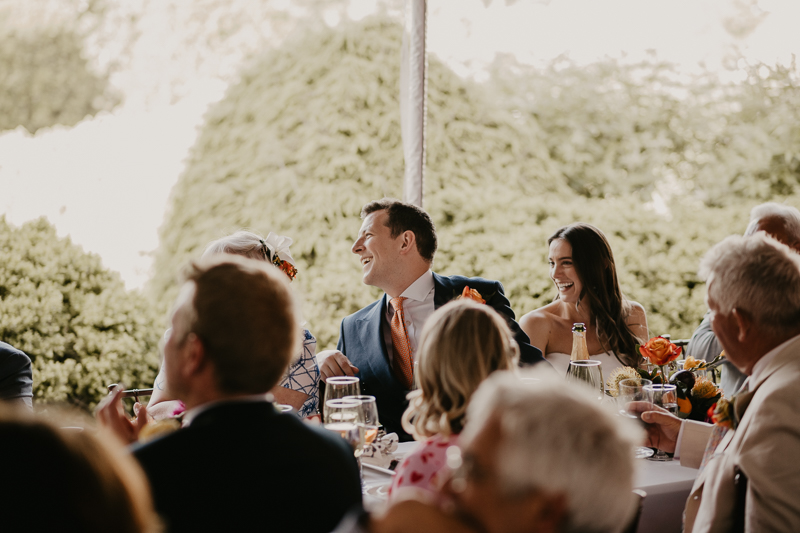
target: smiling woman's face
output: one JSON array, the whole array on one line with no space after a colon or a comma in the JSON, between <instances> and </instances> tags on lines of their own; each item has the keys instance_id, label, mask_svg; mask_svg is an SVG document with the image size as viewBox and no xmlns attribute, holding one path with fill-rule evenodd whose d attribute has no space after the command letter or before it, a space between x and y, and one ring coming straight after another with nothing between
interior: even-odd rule
<instances>
[{"instance_id":1,"label":"smiling woman's face","mask_svg":"<svg viewBox=\"0 0 800 533\"><path fill-rule=\"evenodd\" d=\"M549 254L550 276L557 288L560 300L571 303L578 303L582 289L582 283L574 267L572 256L572 248L569 242L564 239L554 239L550 245Z\"/></svg>"}]
</instances>

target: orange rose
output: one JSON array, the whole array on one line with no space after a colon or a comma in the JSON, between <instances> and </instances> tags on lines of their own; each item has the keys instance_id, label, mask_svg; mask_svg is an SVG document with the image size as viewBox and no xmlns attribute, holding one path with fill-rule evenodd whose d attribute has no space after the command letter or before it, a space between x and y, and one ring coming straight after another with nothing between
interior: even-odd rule
<instances>
[{"instance_id":1,"label":"orange rose","mask_svg":"<svg viewBox=\"0 0 800 533\"><path fill-rule=\"evenodd\" d=\"M680 356L682 349L678 347L665 338L659 336L650 339L645 345L639 347L641 355L647 359L653 364L658 366L662 366L676 359Z\"/></svg>"},{"instance_id":2,"label":"orange rose","mask_svg":"<svg viewBox=\"0 0 800 533\"><path fill-rule=\"evenodd\" d=\"M471 289L467 286L465 286L460 297L470 299L477 302L477 303L484 304L486 303L478 291L474 289Z\"/></svg>"}]
</instances>

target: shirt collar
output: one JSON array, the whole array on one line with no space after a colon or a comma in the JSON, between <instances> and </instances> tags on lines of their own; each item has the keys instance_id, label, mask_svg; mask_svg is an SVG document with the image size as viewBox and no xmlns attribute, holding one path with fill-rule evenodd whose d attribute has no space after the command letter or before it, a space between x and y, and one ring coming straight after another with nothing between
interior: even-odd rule
<instances>
[{"instance_id":1,"label":"shirt collar","mask_svg":"<svg viewBox=\"0 0 800 533\"><path fill-rule=\"evenodd\" d=\"M755 364L748 380L748 385L751 387L756 385L760 376L771 362L777 355L780 352L790 343L797 340L797 336L792 338L779 345L768 352L760 359Z\"/></svg>"},{"instance_id":2,"label":"shirt collar","mask_svg":"<svg viewBox=\"0 0 800 533\"><path fill-rule=\"evenodd\" d=\"M405 290L400 296L417 301L425 301L426 299L435 288L432 271L429 269L424 273ZM387 293L387 301L392 299Z\"/></svg>"},{"instance_id":3,"label":"shirt collar","mask_svg":"<svg viewBox=\"0 0 800 533\"><path fill-rule=\"evenodd\" d=\"M182 427L186 427L190 425L194 419L202 413L212 408L226 403L245 402L271 402L272 398L270 393L265 394L247 395L229 399L211 401L192 408L186 411L182 418Z\"/></svg>"}]
</instances>

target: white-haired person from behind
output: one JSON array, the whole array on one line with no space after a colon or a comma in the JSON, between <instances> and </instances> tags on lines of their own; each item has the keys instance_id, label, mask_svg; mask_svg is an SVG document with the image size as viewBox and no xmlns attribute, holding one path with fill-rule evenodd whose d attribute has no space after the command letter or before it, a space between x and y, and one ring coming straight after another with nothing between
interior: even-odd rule
<instances>
[{"instance_id":1,"label":"white-haired person from behind","mask_svg":"<svg viewBox=\"0 0 800 533\"><path fill-rule=\"evenodd\" d=\"M448 464L452 471L451 477L441 490L452 502L443 506L419 499L422 495L413 489L406 489L406 500L399 493L385 514L360 519L359 523L342 524L335 532L406 533L456 532L513 533L610 533L622 531L629 526L638 506L639 497L633 493L634 469L634 448L643 438L642 430L633 422L619 416L596 401L596 397L580 385L553 378L551 372L527 370L518 373L497 370L483 382L473 396L467 411L467 423L459 439L459 446L448 449ZM522 378L538 377L534 384Z\"/></svg>"},{"instance_id":2,"label":"white-haired person from behind","mask_svg":"<svg viewBox=\"0 0 800 533\"><path fill-rule=\"evenodd\" d=\"M302 418L317 415L319 398L319 371L316 361L316 339L307 328L303 328L302 347L297 357L290 365L280 382L271 392L277 403L291 405ZM231 254L271 263L293 280L297 273L295 262L290 253L289 247L292 243L292 239L270 233L265 238L251 231L240 230L232 234L208 243L202 258L218 254ZM166 389L165 376L162 367L154 383L154 391L147 408L148 414L157 420L176 415L183 411L183 406L180 401L173 399Z\"/></svg>"},{"instance_id":3,"label":"white-haired person from behind","mask_svg":"<svg viewBox=\"0 0 800 533\"><path fill-rule=\"evenodd\" d=\"M800 211L794 207L774 202L767 202L756 206L751 210L749 223L744 233L746 237L762 231L787 246L795 252L800 253ZM711 361L721 353L722 347L711 327L711 314L709 310L694 333L685 352L695 358ZM747 377L725 358L722 363L721 386L726 397L732 397L740 388Z\"/></svg>"}]
</instances>

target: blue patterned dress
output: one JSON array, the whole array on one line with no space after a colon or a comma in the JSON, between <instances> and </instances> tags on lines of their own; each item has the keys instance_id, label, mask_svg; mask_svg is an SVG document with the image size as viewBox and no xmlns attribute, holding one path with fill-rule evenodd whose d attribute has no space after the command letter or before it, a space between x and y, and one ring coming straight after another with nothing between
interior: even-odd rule
<instances>
[{"instance_id":1,"label":"blue patterned dress","mask_svg":"<svg viewBox=\"0 0 800 533\"><path fill-rule=\"evenodd\" d=\"M315 357L316 347L316 339L308 330L304 329L302 351L299 358L288 369L280 385L285 388L301 392L309 396L297 414L301 417L308 417L317 413L319 398L319 384L320 376Z\"/></svg>"}]
</instances>

